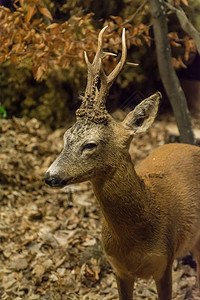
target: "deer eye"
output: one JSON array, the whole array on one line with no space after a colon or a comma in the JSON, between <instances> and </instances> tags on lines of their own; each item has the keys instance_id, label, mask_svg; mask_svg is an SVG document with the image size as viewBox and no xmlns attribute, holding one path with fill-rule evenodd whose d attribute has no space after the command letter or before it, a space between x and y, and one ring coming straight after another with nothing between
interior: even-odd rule
<instances>
[{"instance_id":1,"label":"deer eye","mask_svg":"<svg viewBox=\"0 0 200 300\"><path fill-rule=\"evenodd\" d=\"M97 145L94 141L90 141L92 142L89 142L83 146L82 151L87 150L92 150L97 147Z\"/></svg>"}]
</instances>

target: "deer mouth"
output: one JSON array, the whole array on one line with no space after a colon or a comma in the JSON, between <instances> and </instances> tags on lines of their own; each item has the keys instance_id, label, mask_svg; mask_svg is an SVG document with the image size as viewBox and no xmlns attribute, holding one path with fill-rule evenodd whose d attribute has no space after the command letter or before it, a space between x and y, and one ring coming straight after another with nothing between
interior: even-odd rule
<instances>
[{"instance_id":1,"label":"deer mouth","mask_svg":"<svg viewBox=\"0 0 200 300\"><path fill-rule=\"evenodd\" d=\"M53 176L50 175L49 172L47 172L44 179L46 184L48 184L50 187L55 188L61 188L65 186L70 182L72 178L65 179L61 179L60 177L55 175Z\"/></svg>"}]
</instances>

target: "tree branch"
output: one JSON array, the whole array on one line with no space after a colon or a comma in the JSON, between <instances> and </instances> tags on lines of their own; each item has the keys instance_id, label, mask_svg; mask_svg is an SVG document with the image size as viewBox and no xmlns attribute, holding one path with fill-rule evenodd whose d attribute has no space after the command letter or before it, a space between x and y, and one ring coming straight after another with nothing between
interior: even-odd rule
<instances>
[{"instance_id":1,"label":"tree branch","mask_svg":"<svg viewBox=\"0 0 200 300\"><path fill-rule=\"evenodd\" d=\"M138 8L134 13L134 14L130 16L127 20L122 23L122 26L126 25L128 23L132 22L136 15L141 11L148 1L149 0L145 0Z\"/></svg>"},{"instance_id":2,"label":"tree branch","mask_svg":"<svg viewBox=\"0 0 200 300\"><path fill-rule=\"evenodd\" d=\"M176 120L180 134L180 141L184 143L195 144L195 140L194 135L192 128L191 121L186 99L175 71L173 65L172 66L171 50L168 37L168 31L166 18L166 14L163 0L149 0L152 15L153 19L153 26L155 42L156 46L157 56L158 65L161 78L163 84L173 109Z\"/></svg>"},{"instance_id":3,"label":"tree branch","mask_svg":"<svg viewBox=\"0 0 200 300\"><path fill-rule=\"evenodd\" d=\"M118 28L122 26L124 26L129 23L133 21L133 20L140 11L141 11L148 1L149 0L144 0L143 2L138 8L129 18L119 25L116 25L113 29L108 32L111 33L117 29Z\"/></svg>"},{"instance_id":4,"label":"tree branch","mask_svg":"<svg viewBox=\"0 0 200 300\"><path fill-rule=\"evenodd\" d=\"M197 50L200 56L200 34L191 23L188 19L185 13L181 7L177 8L173 6L167 2L165 1L166 6L173 12L177 14L176 15L178 19L183 30L194 40Z\"/></svg>"}]
</instances>

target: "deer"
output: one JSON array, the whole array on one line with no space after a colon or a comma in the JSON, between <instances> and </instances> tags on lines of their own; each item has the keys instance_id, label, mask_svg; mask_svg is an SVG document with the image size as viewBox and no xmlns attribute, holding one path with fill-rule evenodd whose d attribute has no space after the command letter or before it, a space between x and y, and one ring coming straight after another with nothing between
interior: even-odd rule
<instances>
[{"instance_id":1,"label":"deer","mask_svg":"<svg viewBox=\"0 0 200 300\"><path fill-rule=\"evenodd\" d=\"M125 28L122 33L122 50L121 57L115 68L107 75L104 70L102 61L106 55L114 55L103 50L103 34L107 27L105 27L99 33L97 50L93 62L90 62L85 51L85 60L88 68L87 83L85 94L80 107L76 112L76 123L64 133L64 146L62 152L50 166L45 175L45 181L51 188L61 188L68 185L87 181L91 181L95 195L102 211L102 241L105 254L115 273L120 300L133 300L134 281L139 278L147 279L152 277L155 282L159 300L172 300L172 265L175 258L183 257L189 252L193 253L197 266L197 281L200 285L200 147L193 145L177 143L161 145L135 167L129 153L129 147L132 140L135 136L146 131L151 125L156 117L162 93L157 92L145 99L126 115L123 121L117 122L108 112L106 108L106 99L113 82L126 63L127 50L126 45Z\"/></svg>"}]
</instances>

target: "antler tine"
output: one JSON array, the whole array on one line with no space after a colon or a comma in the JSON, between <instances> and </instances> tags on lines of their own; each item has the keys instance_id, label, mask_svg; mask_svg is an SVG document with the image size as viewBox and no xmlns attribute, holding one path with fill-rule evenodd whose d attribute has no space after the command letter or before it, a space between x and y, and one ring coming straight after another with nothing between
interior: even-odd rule
<instances>
[{"instance_id":1,"label":"antler tine","mask_svg":"<svg viewBox=\"0 0 200 300\"><path fill-rule=\"evenodd\" d=\"M115 68L107 77L107 83L113 83L111 82L115 79L122 69L126 61L127 52L125 36L125 28L123 28L122 37L122 53L121 58L119 62Z\"/></svg>"},{"instance_id":2,"label":"antler tine","mask_svg":"<svg viewBox=\"0 0 200 300\"><path fill-rule=\"evenodd\" d=\"M97 60L95 59L103 58L104 54L102 45L103 43L103 34L106 29L107 29L108 25L106 25L100 32L98 38L98 46L97 50L93 63Z\"/></svg>"},{"instance_id":3,"label":"antler tine","mask_svg":"<svg viewBox=\"0 0 200 300\"><path fill-rule=\"evenodd\" d=\"M91 62L90 64L86 51L84 51L84 55L85 61L87 65L88 66L95 65L98 61L101 62L101 59L104 57L105 53L103 51L103 46L102 48L103 40L103 34L106 29L107 29L108 25L106 25L100 32L98 36L98 45L96 53L92 64ZM109 55L114 55L116 54L109 53Z\"/></svg>"},{"instance_id":4,"label":"antler tine","mask_svg":"<svg viewBox=\"0 0 200 300\"><path fill-rule=\"evenodd\" d=\"M92 64L89 62L89 61L86 51L84 51L84 55L85 61L87 65L88 66Z\"/></svg>"}]
</instances>

